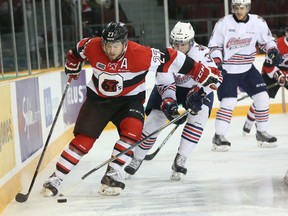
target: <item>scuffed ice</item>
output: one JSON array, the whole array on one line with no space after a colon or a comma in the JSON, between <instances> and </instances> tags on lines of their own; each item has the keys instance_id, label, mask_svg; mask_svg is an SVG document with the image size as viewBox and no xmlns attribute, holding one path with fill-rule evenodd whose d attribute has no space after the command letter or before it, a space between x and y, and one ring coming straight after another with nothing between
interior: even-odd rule
<instances>
[{"instance_id":1,"label":"scuffed ice","mask_svg":"<svg viewBox=\"0 0 288 216\"><path fill-rule=\"evenodd\" d=\"M212 138L214 134L214 119L209 120L205 129L202 139L187 162L188 174L179 181L173 181L169 179L171 172L171 166L176 153L182 128L180 127L152 161L145 161L137 173L125 181L126 187L119 196L108 197L99 195L97 191L100 185L100 180L106 168L101 169L77 184L84 174L110 157L114 141L118 140L117 131L110 131L104 132L89 154L85 156L78 166L64 179L62 191L68 199L68 203L57 203L57 197L42 198L40 192L42 184L54 169L58 156L40 173L28 201L24 203L11 202L3 213L4 216L9 215L29 216L34 215L49 216L53 215L70 216L131 216L173 216L177 215L186 216L253 216L257 215L266 216L276 215L281 216L288 216L288 187L283 182L283 178L288 168L288 138L287 129L288 116L283 114L270 116L270 128L269 132L278 138L278 147L271 149L264 149L258 148L255 136L255 126L247 137L242 136L243 117L233 118L227 137L232 144L229 152L211 152ZM158 145L172 128L168 128L159 136Z\"/></svg>"}]
</instances>

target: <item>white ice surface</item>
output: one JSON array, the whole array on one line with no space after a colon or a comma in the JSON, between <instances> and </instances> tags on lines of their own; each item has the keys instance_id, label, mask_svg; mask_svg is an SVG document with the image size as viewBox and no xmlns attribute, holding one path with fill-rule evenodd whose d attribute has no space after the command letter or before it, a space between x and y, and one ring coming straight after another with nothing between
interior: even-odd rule
<instances>
[{"instance_id":1,"label":"white ice surface","mask_svg":"<svg viewBox=\"0 0 288 216\"><path fill-rule=\"evenodd\" d=\"M172 163L177 150L182 127L175 133L152 161L146 161L135 175L125 181L126 187L119 196L112 197L99 195L97 191L100 185L100 180L105 171L106 166L100 169L85 179L81 180L83 175L109 158L114 143L118 138L117 131L105 131L89 153L81 161L78 165L65 179L62 185L63 194L68 199L68 203L57 203L58 196L54 197L44 198L39 194L43 183L54 170L58 156L39 174L28 200L24 203L19 203L12 201L4 211L2 215L25 216L37 215L42 216L60 215L65 216L99 216L131 216L183 215L192 216L271 216L288 216L288 187L283 182L283 178L288 168L288 115L284 114L270 115L270 128L269 132L278 138L278 148L262 149L257 147L255 136L255 126L247 137L242 137L242 128L244 121L244 117L234 117L230 125L229 133L226 137L232 144L230 152L211 152L211 141L214 134L214 127L215 119L209 119L200 142L187 162L188 174L180 181L173 181L169 179ZM156 148L173 126L170 126L162 132L155 146ZM31 181L32 176L29 178L25 177L22 193L26 193Z\"/></svg>"}]
</instances>

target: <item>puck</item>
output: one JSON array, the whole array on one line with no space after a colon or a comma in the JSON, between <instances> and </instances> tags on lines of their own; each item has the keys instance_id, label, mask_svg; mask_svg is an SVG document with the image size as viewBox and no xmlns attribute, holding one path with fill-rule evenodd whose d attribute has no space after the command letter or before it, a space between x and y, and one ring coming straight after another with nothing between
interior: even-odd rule
<instances>
[{"instance_id":1,"label":"puck","mask_svg":"<svg viewBox=\"0 0 288 216\"><path fill-rule=\"evenodd\" d=\"M57 200L58 203L63 203L67 202L67 198L60 198L58 199Z\"/></svg>"}]
</instances>

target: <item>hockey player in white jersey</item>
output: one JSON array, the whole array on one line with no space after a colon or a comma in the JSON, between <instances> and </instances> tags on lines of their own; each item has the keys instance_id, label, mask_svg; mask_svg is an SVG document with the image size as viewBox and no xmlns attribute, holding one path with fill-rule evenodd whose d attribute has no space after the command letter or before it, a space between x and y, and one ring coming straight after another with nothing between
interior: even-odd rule
<instances>
[{"instance_id":1,"label":"hockey player in white jersey","mask_svg":"<svg viewBox=\"0 0 288 216\"><path fill-rule=\"evenodd\" d=\"M229 151L231 143L225 138L232 117L232 113L237 102L237 88L240 87L253 99L256 114L255 118L257 126L256 138L258 142L261 141L270 145L278 140L275 137L267 133L267 126L269 115L269 98L266 85L258 70L253 65L256 53L256 44L258 43L260 48L264 50L273 65L278 65L282 60L281 55L276 45L275 40L270 31L265 20L257 15L249 13L251 5L251 0L232 0L231 4L232 10L232 14L225 16L217 22L212 33L208 46L211 50L211 56L219 67L227 71L226 75L223 74L223 82L217 91L218 97L220 101L220 108L216 115L215 130L215 134L212 141L213 143L212 151Z\"/></svg>"},{"instance_id":2,"label":"hockey player in white jersey","mask_svg":"<svg viewBox=\"0 0 288 216\"><path fill-rule=\"evenodd\" d=\"M267 86L271 86L276 85L268 90L269 98L274 99L281 86L284 86L288 91L288 26L286 29L285 35L276 39L277 43L277 46L282 56L283 61L276 67L276 66L271 65L269 59L263 63L262 72L261 74ZM252 104L249 109L247 115L247 117L245 123L243 127L243 134L245 135L249 133L250 133L251 128L255 121L255 116L254 105Z\"/></svg>"},{"instance_id":3,"label":"hockey player in white jersey","mask_svg":"<svg viewBox=\"0 0 288 216\"><path fill-rule=\"evenodd\" d=\"M172 89L173 93L176 90L176 98L168 94L164 86L154 86L145 111L147 117L144 124L144 128L142 133L142 137L145 137L157 129L166 122L166 116L170 121L172 118L166 108L166 103L174 103L176 110L177 108L177 104L181 104L182 106L186 107L185 103L186 99L191 101L194 113L188 115L187 121L182 132L180 144L172 166L172 171L171 180L180 180L181 176L187 174L187 169L185 166L185 161L191 154L198 142L201 136L205 125L210 115L214 98L213 91L196 83L193 79L188 78L187 76L175 76L176 89ZM198 44L194 40L195 33L191 24L190 23L178 22L171 31L170 38L170 43L173 48L182 52L197 61L201 61L205 66L217 68L217 67L213 60L208 56L209 50L208 48ZM135 148L134 152L134 156L130 164L124 170L132 176L138 170L143 160L156 141L158 134L156 134ZM179 124L184 123L186 119L184 119L180 122L176 122ZM205 100L203 97L205 94Z\"/></svg>"}]
</instances>

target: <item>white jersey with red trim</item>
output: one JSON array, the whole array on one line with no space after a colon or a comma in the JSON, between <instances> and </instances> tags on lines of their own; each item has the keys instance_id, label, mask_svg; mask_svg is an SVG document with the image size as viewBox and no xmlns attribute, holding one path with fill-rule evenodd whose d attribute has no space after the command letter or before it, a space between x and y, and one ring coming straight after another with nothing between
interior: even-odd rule
<instances>
[{"instance_id":1,"label":"white jersey with red trim","mask_svg":"<svg viewBox=\"0 0 288 216\"><path fill-rule=\"evenodd\" d=\"M246 72L250 69L255 59L256 53L256 43L265 51L273 47L276 47L275 39L272 35L270 29L269 29L265 20L259 16L254 14L248 14L248 20L244 21L236 21L233 14L231 14L224 17L217 22L213 30L208 46L211 50L211 57L214 58L219 57L223 62L223 67L228 73L233 74L237 74Z\"/></svg>"},{"instance_id":2,"label":"white jersey with red trim","mask_svg":"<svg viewBox=\"0 0 288 216\"><path fill-rule=\"evenodd\" d=\"M81 40L77 45L77 49L79 54L84 60L89 61L93 70L92 80L86 85L99 96L105 98L141 95L141 98L145 99L145 92L146 88L145 83L145 77L148 71L161 72L160 74L168 74L176 71L185 74L193 74L193 68L194 62L192 59L188 59L183 53L168 48L160 51L160 50L144 46L131 41L128 42L127 49L123 57L117 61L112 61L107 57L102 48L101 42L101 38L97 37L98 38L86 38ZM160 81L163 83L169 85L175 81L168 76L164 79Z\"/></svg>"},{"instance_id":3,"label":"white jersey with red trim","mask_svg":"<svg viewBox=\"0 0 288 216\"><path fill-rule=\"evenodd\" d=\"M216 64L214 62L210 57L209 52L210 50L206 47L195 42L194 42L193 46L192 46L186 55L190 57L195 60L195 61L200 62L204 65L208 67L213 67L217 68ZM211 88L205 87L198 83L190 76L185 75L177 73L175 74L174 74L176 85L177 86L188 88L190 88L196 85L200 87L203 87L205 92L208 94L213 91Z\"/></svg>"}]
</instances>

